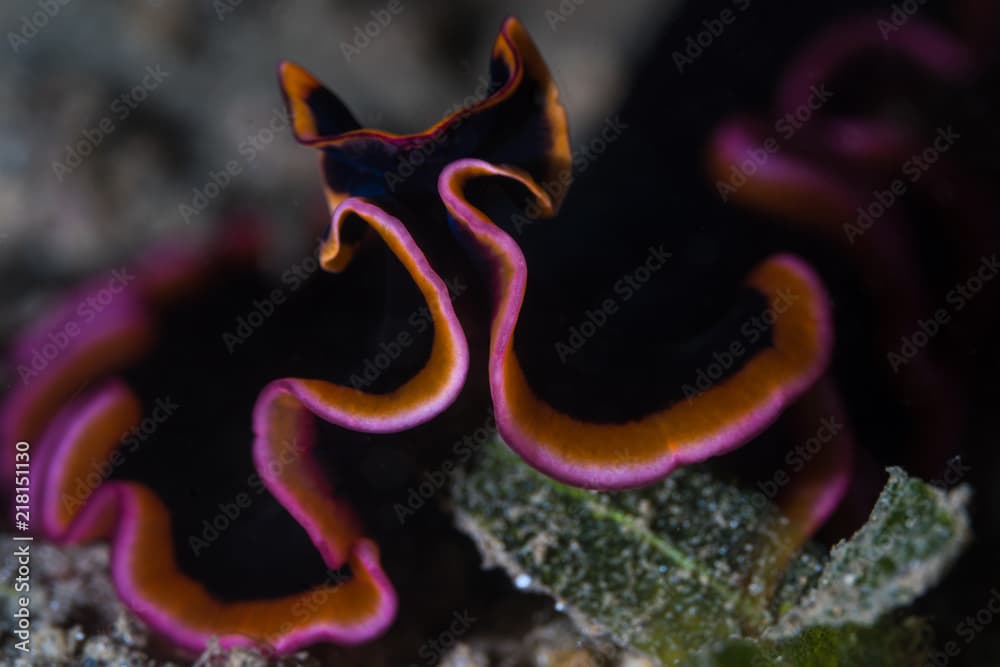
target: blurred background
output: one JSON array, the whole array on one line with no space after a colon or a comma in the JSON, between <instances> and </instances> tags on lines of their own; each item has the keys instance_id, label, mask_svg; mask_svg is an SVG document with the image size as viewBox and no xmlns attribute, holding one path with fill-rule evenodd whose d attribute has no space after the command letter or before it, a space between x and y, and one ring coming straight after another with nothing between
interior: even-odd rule
<instances>
[{"instance_id":1,"label":"blurred background","mask_svg":"<svg viewBox=\"0 0 1000 667\"><path fill-rule=\"evenodd\" d=\"M644 0L615 4L566 0L568 20L552 21L545 12L559 12L558 3L477 1L401 3L399 13L370 41L357 35L385 3L354 0L332 2L225 0L198 2L191 0L60 2L17 1L0 6L0 23L6 36L0 63L0 86L10 94L0 113L0 334L29 317L49 290L95 268L105 266L160 237L203 234L229 206L254 211L274 226L293 223L320 203L315 154L296 145L289 131L276 81L276 63L287 58L308 68L342 97L363 124L407 133L422 130L480 88L496 31L506 15L518 15L539 44L559 84L575 138L585 137L624 97L630 81L630 67L645 51L676 3ZM192 216L181 211L231 159L240 162L242 172L222 194Z\"/></svg>"},{"instance_id":2,"label":"blurred background","mask_svg":"<svg viewBox=\"0 0 1000 667\"><path fill-rule=\"evenodd\" d=\"M207 238L228 213L249 212L273 229L273 266L285 267L311 243L308 232L325 214L316 154L293 141L276 81L277 62L289 59L309 69L344 100L362 124L401 133L419 131L482 93L488 55L502 19L513 14L523 21L553 72L568 114L574 147L585 145L618 112L632 128L580 177L565 210L576 226L533 233L528 253L552 259L537 272L581 292L536 302L570 304L541 339L555 339L635 258L626 254L672 234L670 247L729 288L766 252L794 250L815 266L834 296L838 330L833 373L855 425L862 453L853 512L869 507L885 466L899 463L931 480L944 474L951 456L961 455L963 480L977 485L977 549L921 607L946 639L998 579L988 565L995 558L996 510L1000 506L995 415L997 296L977 300L971 314L933 342L932 353L959 385L925 386L931 401L962 403L963 415L938 452L910 448L922 403L896 392L885 366L887 343L872 334L885 312L842 248L803 225L796 230L773 215L722 203L704 159L719 123L742 114L756 114L770 128L775 90L793 56L835 20L862 11L889 18L899 3L856 0L837 3L801 3L790 0L720 0L714 3L674 0L421 0L254 1L250 0L15 0L0 6L0 87L7 92L0 122L0 346L67 287L92 272L120 264L161 239ZM980 85L959 97L945 87L891 111L907 121L926 112L931 129L941 111L963 124L962 158L978 179L992 186L997 171L996 86ZM916 253L931 305L939 303L967 270L938 252L941 231L952 225L957 189L934 200L933 224L914 224ZM675 321L654 308L618 319L624 334L613 330L566 366L573 373L602 367L608 347L626 348L636 327L644 344L669 331L698 329L701 320ZM990 23L970 21L987 2L914 3L920 19L962 30L987 45L996 39ZM707 283L666 272L662 285L644 292L642 300L713 301ZM677 56L728 7L737 19L687 64ZM991 630L958 660L987 665L1000 634ZM989 196L975 224L995 228L998 208ZM870 69L845 77L870 99ZM364 29L392 6L392 18L369 38ZM14 370L0 365L0 387L19 382ZM822 536L831 542L853 525L848 518ZM841 112L855 101L846 92L829 109ZM907 201L908 210L931 211L919 195ZM976 255L1000 249L974 241ZM921 91L922 79L898 78ZM981 64L996 65L995 46ZM235 161L240 173L219 176ZM746 462L765 471L772 462ZM631 363L647 348L637 344ZM997 81L990 73L979 84Z\"/></svg>"}]
</instances>

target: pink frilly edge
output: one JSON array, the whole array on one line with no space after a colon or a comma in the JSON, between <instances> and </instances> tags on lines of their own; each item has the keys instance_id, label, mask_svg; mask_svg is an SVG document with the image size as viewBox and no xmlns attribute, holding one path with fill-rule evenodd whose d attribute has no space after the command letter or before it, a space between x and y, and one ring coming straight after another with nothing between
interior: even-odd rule
<instances>
[{"instance_id":1,"label":"pink frilly edge","mask_svg":"<svg viewBox=\"0 0 1000 667\"><path fill-rule=\"evenodd\" d=\"M969 80L975 74L974 55L959 41L945 30L916 18L911 18L903 25L883 36L882 24L890 18L886 15L867 15L845 19L829 27L812 40L787 69L782 84L776 97L777 107L782 113L793 111L802 105L807 105L814 86L827 82L841 67L866 50L883 50L902 56L941 79L954 82Z\"/></svg>"},{"instance_id":2,"label":"pink frilly edge","mask_svg":"<svg viewBox=\"0 0 1000 667\"><path fill-rule=\"evenodd\" d=\"M439 180L439 193L456 222L473 237L488 238L503 257L493 257L489 251L482 253L492 269L495 295L489 374L498 431L506 443L531 465L562 482L594 489L617 490L636 487L657 481L682 465L698 462L742 446L772 423L784 408L815 382L827 365L832 347L832 323L829 318L830 305L824 288L815 274L801 259L788 255L776 256L767 261L779 262L795 271L813 288L816 307L814 315L819 322L822 354L807 371L787 384L773 386L758 409L737 424L689 446L682 452L667 451L655 461L638 465L596 466L579 466L552 455L522 431L513 415L503 381L504 351L514 334L527 284L527 264L516 241L466 201L460 187L455 187L453 180L460 182L464 172L483 171L487 174L517 180L542 199L544 192L523 172L473 159L455 161L443 171ZM499 261L509 261L514 269L501 284Z\"/></svg>"},{"instance_id":3,"label":"pink frilly edge","mask_svg":"<svg viewBox=\"0 0 1000 667\"><path fill-rule=\"evenodd\" d=\"M136 495L143 486L132 482L106 481L95 490L65 532L58 529L55 517L60 490L45 484L45 478L54 478L67 458L73 433L118 392L129 390L122 382L112 381L65 406L40 437L37 458L41 472L43 530L48 538L67 544L87 538L109 510L115 514L112 544L113 577L123 598L136 613L158 631L188 649L203 650L207 637L145 599L131 578L128 564L134 550L138 526ZM385 433L408 429L436 416L453 402L465 381L468 365L467 345L457 317L451 305L447 286L433 270L401 222L370 203L357 198L346 200L334 214L329 243L336 241L342 221L352 212L377 218L388 234L396 238L440 298L448 327L457 342L457 356L443 390L407 411L388 415L383 419L361 419L338 406L326 404L313 390L317 381L286 379L276 381L264 388L254 409L255 432L261 433L261 418L269 403L284 391L293 394L311 414L346 428L369 433ZM293 516L299 519L330 567L342 566L352 551L379 586L382 607L377 614L349 627L325 626L293 629L279 637L272 647L282 653L318 640L357 644L378 634L391 623L397 604L393 587L378 564L377 547L364 537L352 545L335 545L317 532L309 516L292 502L288 492L272 479L271 490ZM77 337L59 360L60 364L70 364L74 354L85 353L90 343L133 326L148 326L150 315L135 295L123 296L108 307L90 335ZM78 300L93 287L86 287L74 293L21 338L15 358L24 358L36 340L73 318ZM32 400L31 392L20 388L5 400L2 411L7 436L15 435L11 426ZM222 646L248 645L254 641L245 637L219 637ZM54 375L59 372L59 363L45 369ZM271 475L259 470L266 483ZM260 447L255 439L255 461Z\"/></svg>"}]
</instances>

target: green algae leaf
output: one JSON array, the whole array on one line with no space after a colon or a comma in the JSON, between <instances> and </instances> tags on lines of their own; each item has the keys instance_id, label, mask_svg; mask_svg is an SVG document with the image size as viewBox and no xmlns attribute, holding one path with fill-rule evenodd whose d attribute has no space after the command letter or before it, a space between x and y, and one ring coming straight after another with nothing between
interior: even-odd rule
<instances>
[{"instance_id":1,"label":"green algae leaf","mask_svg":"<svg viewBox=\"0 0 1000 667\"><path fill-rule=\"evenodd\" d=\"M453 490L458 525L475 540L488 566L503 566L519 588L549 594L573 619L583 633L642 653L664 664L837 665L870 664L855 658L866 651L887 657L881 664L909 664L915 653L906 649L921 643L910 632L911 624L892 625L900 640L887 643L888 631L869 628L889 611L905 605L935 582L969 535L964 512L965 492L946 495L895 470L868 524L848 542L838 545L830 558L813 546L794 559L788 548L789 527L774 507L754 500L754 494L718 480L699 465L677 470L661 483L637 490L613 494L586 491L556 483L524 464L501 443L492 443L474 468L457 476ZM866 591L857 595L843 576L852 574Z\"/></svg>"},{"instance_id":2,"label":"green algae leaf","mask_svg":"<svg viewBox=\"0 0 1000 667\"><path fill-rule=\"evenodd\" d=\"M804 628L819 626L834 627L845 624L871 625L889 611L907 606L939 581L971 537L968 515L965 510L970 494L967 486L947 493L916 479L910 478L899 468L889 468L890 478L865 525L850 539L835 545L816 583L796 605L784 613L775 626L767 630L766 637L777 639L794 636Z\"/></svg>"},{"instance_id":3,"label":"green algae leaf","mask_svg":"<svg viewBox=\"0 0 1000 667\"><path fill-rule=\"evenodd\" d=\"M660 484L631 492L614 494L591 492L556 483L524 464L501 443L488 447L476 469L457 478L454 493L459 525L476 540L488 564L503 566L520 588L547 593L559 602L587 635L603 637L671 663L715 642L729 637L756 636L774 621L767 604L775 586L786 523L769 505L757 509L745 493L693 468L680 469Z\"/></svg>"},{"instance_id":4,"label":"green algae leaf","mask_svg":"<svg viewBox=\"0 0 1000 667\"><path fill-rule=\"evenodd\" d=\"M808 628L794 637L777 641L741 639L722 642L704 651L687 664L697 667L882 667L898 665L927 665L929 628L922 620L912 617L899 620L888 616L873 627L843 625L835 628L825 627Z\"/></svg>"}]
</instances>

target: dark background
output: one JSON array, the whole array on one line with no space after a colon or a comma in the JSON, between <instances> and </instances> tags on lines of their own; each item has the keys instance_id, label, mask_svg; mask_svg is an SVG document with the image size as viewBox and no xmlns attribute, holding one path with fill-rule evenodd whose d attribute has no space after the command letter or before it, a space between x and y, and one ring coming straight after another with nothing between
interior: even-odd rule
<instances>
[{"instance_id":1,"label":"dark background","mask_svg":"<svg viewBox=\"0 0 1000 667\"><path fill-rule=\"evenodd\" d=\"M251 212L273 232L265 267L278 273L308 251L322 206L316 156L283 130L248 154L246 147L282 108L273 70L278 59L292 59L310 69L342 97L363 124L405 133L422 129L477 88L496 29L505 15L518 15L535 39L559 83L576 146L585 144L616 113L630 128L580 175L559 219L530 228L523 239L534 279L544 286L529 296L524 321L543 333L527 355L551 398L595 409L616 392L640 402L658 382L663 366L647 363L658 343L695 338L704 322L733 305L739 281L761 258L775 251L796 251L818 270L834 297L837 343L831 374L849 410L861 450L855 505L870 501L885 465L899 464L932 480L959 453L976 490L976 544L945 583L919 603L944 642L955 637L955 625L981 607L995 584L996 428L992 398L998 356L991 345L996 297L984 292L976 320L960 322L927 351L953 364L968 416L946 452L914 452L910 406L893 392L874 333L882 311L842 254L821 238L720 200L704 167L704 148L714 126L735 112L769 117L773 90L790 58L822 27L862 9L887 16L889 2L812 3L752 1L694 62L678 73L672 55L731 3L571 2L565 21L552 22L558 2L403 2L404 11L348 61L342 47L383 3L246 2L222 11L207 2L157 0L137 3L69 2L23 45L0 50L0 81L8 94L0 118L0 336L7 337L78 277L118 264L161 239L205 238L234 211ZM547 345L658 243L666 243L678 259L651 283L613 325L562 366ZM426 535L448 535L448 518L434 510L401 535L378 535L391 574L395 566L401 588L429 586L434 573L474 567L475 555L462 537L443 537L427 551ZM426 618L395 631L400 646L427 633L461 600L518 607L501 575L469 576L428 610L400 609ZM211 388L184 379L186 370L201 372L212 356L205 340L177 338L171 359L186 358L190 369L171 364L144 369L143 390L150 396L167 389L188 393L191 405L210 400ZM913 200L914 232L936 304L960 277ZM216 578L219 592L235 596L255 563L238 563L241 535L235 532L191 569ZM987 75L975 90L936 101L959 116L975 108L979 123L963 143L992 146L988 120L996 115ZM229 160L239 160L244 170L208 207L187 221L179 209ZM106 116L115 126L88 158L60 181L51 164ZM310 548L287 524L286 550L256 550L256 565L311 573L319 564L293 556ZM780 426L734 458L748 464L747 482L766 478L769 458L790 445ZM385 468L421 469L421 454L403 463L376 460L398 443L388 440L353 465L377 471L363 477L392 489L407 489L406 474L386 482ZM378 315L351 290L392 290L392 275L366 284L362 266L337 289L350 315ZM261 288L256 283L237 286L207 309L218 317L204 330L218 332ZM157 64L170 75L124 118L113 104ZM990 664L999 633L990 627L951 664ZM418 438L448 442L482 419L471 407L446 428L420 431ZM306 360L281 359L247 370L240 383L250 402L260 379ZM0 8L0 27L16 33L39 5L19 1ZM937 2L920 8L920 18L953 26L960 3ZM338 334L345 350L378 336L377 326ZM172 430L207 434L208 424L201 414L173 422ZM841 537L858 517L847 516L821 534L829 542ZM234 466L234 486L217 491L223 501L251 471L247 460ZM346 352L327 361L347 374L358 356ZM989 152L970 156L972 168L993 174ZM251 341L257 350L290 342L277 336ZM211 436L239 444L241 425ZM279 511L260 505L260 520L280 523ZM425 550L416 562L393 562L392 550L405 555ZM384 508L367 510L371 524L385 523ZM223 366L214 375L230 380L234 366ZM350 318L325 314L331 328ZM205 513L191 510L190 526ZM19 379L7 368L7 386ZM871 73L859 71L857 86Z\"/></svg>"}]
</instances>

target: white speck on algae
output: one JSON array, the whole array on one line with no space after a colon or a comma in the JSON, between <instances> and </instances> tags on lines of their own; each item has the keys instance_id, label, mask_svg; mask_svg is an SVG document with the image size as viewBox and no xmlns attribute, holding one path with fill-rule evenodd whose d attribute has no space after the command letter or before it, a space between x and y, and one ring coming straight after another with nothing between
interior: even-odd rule
<instances>
[{"instance_id":1,"label":"white speck on algae","mask_svg":"<svg viewBox=\"0 0 1000 667\"><path fill-rule=\"evenodd\" d=\"M810 548L789 561L789 524L772 506L750 503L749 492L721 482L697 466L680 469L660 483L643 489L615 494L585 491L553 482L522 463L501 443L487 448L476 469L456 476L453 491L458 525L475 540L487 566L503 566L519 589L551 594L586 636L611 640L666 664L676 664L710 647L741 637L753 642L794 636L808 629L851 621L872 625L887 611L903 606L937 580L969 536L963 491L948 496L895 470L866 527L848 543L837 546L827 564ZM889 576L876 577L881 568L887 555L893 564ZM883 546L870 534L894 536ZM863 595L873 596L862 612Z\"/></svg>"}]
</instances>

